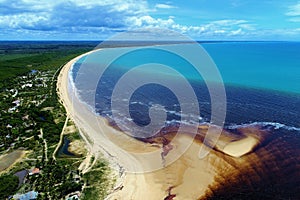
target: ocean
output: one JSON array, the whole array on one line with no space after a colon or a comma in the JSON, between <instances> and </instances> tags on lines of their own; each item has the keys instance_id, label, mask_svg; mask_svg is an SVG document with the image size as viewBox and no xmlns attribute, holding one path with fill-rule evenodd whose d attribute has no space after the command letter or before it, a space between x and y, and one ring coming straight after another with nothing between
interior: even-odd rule
<instances>
[{"instance_id":1,"label":"ocean","mask_svg":"<svg viewBox=\"0 0 300 200\"><path fill-rule=\"evenodd\" d=\"M223 79L226 91L227 107L225 125L229 127L236 125L252 124L255 123L264 124L296 131L300 131L300 53L300 43L294 42L217 42L215 43L203 43L202 46L208 53L215 63ZM200 116L194 116L194 122L209 122L211 113L210 95L201 75L197 77L194 69L188 62L171 54L159 51L150 47L144 47L144 49L128 55L119 58L110 65L99 79L95 96L94 105L89 105L95 108L96 113L106 116L111 116L111 98L113 90L120 78L127 72L137 66L146 63L162 63L176 69L187 78L193 88L198 99L200 111ZM180 105L176 96L168 88L155 84L146 84L135 91L132 95L129 102L129 108L132 120L139 125L146 125L150 123L149 112L150 107L158 104L164 106L168 114L168 122L179 120L181 114ZM112 48L97 52L96 60L83 58L76 63L73 68L73 78L76 78L76 74L83 65L96 65L103 66L112 53L124 50L126 48ZM169 75L162 70L160 71L154 71L155 74L171 78L176 82L176 76ZM87 91L78 91L83 100L87 96ZM87 97L86 102L90 103ZM80 81L75 82L80 85ZM148 72L145 70L146 77Z\"/></svg>"},{"instance_id":2,"label":"ocean","mask_svg":"<svg viewBox=\"0 0 300 200\"><path fill-rule=\"evenodd\" d=\"M240 130L250 127L259 127L260 131L254 134L267 134L258 137L264 138L252 152L240 158L232 158L221 154L217 151L222 164L217 169L221 171L216 180L217 184L210 186L205 199L300 199L300 117L300 43L294 42L211 42L200 44L208 53L216 65L223 80L226 93L226 116L223 128L233 133L240 134ZM153 107L166 113L165 127L176 125L183 119L188 119L182 123L191 124L201 124L214 123L211 119L212 110L211 105L212 99L207 82L186 60L179 56L148 46L138 50L133 47L109 48L93 53L89 57L83 57L75 63L70 73L76 88L76 95L97 114L108 118L113 123L122 124L134 133L133 122L142 128L150 124L155 117L160 118L161 112L153 118L151 111ZM170 66L183 76L196 94L196 106L189 95L182 101L172 88L149 81L137 88L134 80L152 79L171 81L177 92L186 89L179 80L180 76L171 73L162 66L154 67L154 63L159 63L163 65ZM113 106L114 92L119 86L124 96L117 96L117 101L125 103L126 108ZM122 82L122 78L137 67L145 64L150 64L127 79ZM196 112L184 113L182 108L189 107L198 108L200 114L196 116ZM234 170L225 172L224 165L230 165ZM124 115L113 116L113 112L124 113ZM103 72L99 77L99 68L104 68ZM220 85L219 81L214 83L216 87ZM120 55L117 59L112 55ZM127 108L130 114L126 115ZM138 138L141 136L133 134ZM126 51L130 52L124 55Z\"/></svg>"}]
</instances>

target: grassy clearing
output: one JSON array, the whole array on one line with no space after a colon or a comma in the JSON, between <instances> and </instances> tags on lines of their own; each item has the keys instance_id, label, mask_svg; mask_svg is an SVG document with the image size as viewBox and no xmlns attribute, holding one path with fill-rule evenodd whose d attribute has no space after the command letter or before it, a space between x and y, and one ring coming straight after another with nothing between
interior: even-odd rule
<instances>
[{"instance_id":1,"label":"grassy clearing","mask_svg":"<svg viewBox=\"0 0 300 200\"><path fill-rule=\"evenodd\" d=\"M13 165L25 155L25 151L20 150L17 150L13 151L7 154L0 157L0 173L6 170L7 169L11 168Z\"/></svg>"}]
</instances>

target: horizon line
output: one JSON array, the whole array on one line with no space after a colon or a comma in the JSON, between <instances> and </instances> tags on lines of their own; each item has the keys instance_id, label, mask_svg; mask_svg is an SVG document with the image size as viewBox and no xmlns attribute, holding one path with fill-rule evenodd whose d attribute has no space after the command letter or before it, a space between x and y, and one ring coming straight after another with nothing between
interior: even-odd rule
<instances>
[{"instance_id":1,"label":"horizon line","mask_svg":"<svg viewBox=\"0 0 300 200\"><path fill-rule=\"evenodd\" d=\"M8 40L1 40L0 38L0 42L153 42L151 43L158 42L300 42L300 40L197 40L193 41L179 40L156 40L158 41L152 40L113 40L109 41L105 40L72 40L54 39L46 40L42 39L32 40L14 39Z\"/></svg>"}]
</instances>

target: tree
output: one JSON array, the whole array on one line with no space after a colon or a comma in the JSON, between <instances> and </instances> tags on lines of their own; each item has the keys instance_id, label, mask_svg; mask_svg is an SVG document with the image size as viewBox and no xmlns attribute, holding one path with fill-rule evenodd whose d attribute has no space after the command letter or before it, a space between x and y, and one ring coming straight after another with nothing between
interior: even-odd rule
<instances>
[{"instance_id":1,"label":"tree","mask_svg":"<svg viewBox=\"0 0 300 200\"><path fill-rule=\"evenodd\" d=\"M15 191L16 193L18 186L18 177L14 175L4 175L0 177L0 197L8 198L7 197L14 194Z\"/></svg>"}]
</instances>

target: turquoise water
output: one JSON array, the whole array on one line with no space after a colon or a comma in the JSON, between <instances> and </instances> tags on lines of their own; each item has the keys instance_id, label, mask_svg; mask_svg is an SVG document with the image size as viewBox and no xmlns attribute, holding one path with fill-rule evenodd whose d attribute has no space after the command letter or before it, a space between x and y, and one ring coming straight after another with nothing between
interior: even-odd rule
<instances>
[{"instance_id":1,"label":"turquoise water","mask_svg":"<svg viewBox=\"0 0 300 200\"><path fill-rule=\"evenodd\" d=\"M216 64L225 84L229 85L246 86L252 88L257 88L275 90L290 93L296 93L300 94L300 42L225 42L223 43L203 43L201 44ZM138 50L130 53L125 56L119 58L113 62L113 66L119 69L128 69L142 64L154 62L163 64L169 66L177 70L186 77L190 79L201 79L201 75L196 72L189 62L173 54L155 49L148 49ZM101 64L101 59L105 60L112 54L118 51L122 52L125 48L117 48L115 49L108 49L97 53L97 64ZM164 74L163 68L159 73L157 74ZM80 63L86 58L83 58L77 62ZM89 58L90 63L94 58Z\"/></svg>"},{"instance_id":2,"label":"turquoise water","mask_svg":"<svg viewBox=\"0 0 300 200\"><path fill-rule=\"evenodd\" d=\"M220 185L220 193L214 193L215 197L211 199L258 199L299 199L299 151L300 123L299 119L300 113L300 43L278 42L256 43L241 42L231 43L206 43L202 45L214 60L220 72L225 83L226 95L226 118L224 127L234 133L240 134L239 128L257 126L263 130L262 134L268 135L268 139L262 141L255 151L257 154L248 154L256 158L247 163L251 168L246 167L235 185L233 180ZM146 46L142 51L133 51L110 62L113 54L121 55L125 48L105 49L93 54L88 60L84 58L75 64L72 71L79 94L83 101L91 107L96 113L108 118L112 124L123 124L137 137L148 135L149 129L144 132L139 132L131 126L131 120L141 127L147 126L154 117L150 118L150 108L159 105L163 107L167 114L165 122L166 127L180 124L184 115L191 115L191 119L182 122L192 124L205 122L211 122L211 97L201 77L189 63L176 55L154 49ZM113 91L120 79L137 66L149 63L158 63L170 66L178 71L188 80L195 92L199 104L200 116L182 112L182 106L190 106L189 101L178 101L177 96L170 91L168 87L163 87L157 84L148 84L138 88L130 97L125 96L126 105L128 100L128 109L131 116L121 115L116 117L112 115L112 109L122 114L125 109L117 109L112 104ZM151 66L140 72L139 76L143 78L162 76L173 81L175 85L184 90L179 83L174 74L169 74L163 69L152 70ZM103 68L111 63L100 77L97 76L96 91L91 95L90 87L81 87L81 85L88 85L93 81L93 77L98 68ZM133 83L123 82L129 88L135 88ZM231 163L231 158L227 160L225 156L221 156L226 162ZM88 104L91 98L95 100L95 104ZM239 170L241 166L233 165L235 170ZM78 74L83 75L84 79L76 78ZM115 99L121 102L125 99L122 97ZM136 80L137 76L132 76L130 80Z\"/></svg>"},{"instance_id":3,"label":"turquoise water","mask_svg":"<svg viewBox=\"0 0 300 200\"><path fill-rule=\"evenodd\" d=\"M300 43L294 42L226 42L224 43L205 43L201 44L211 57L217 66L225 84L227 102L226 125L257 123L281 126L287 125L286 129L293 130L299 130L300 124L299 120L300 112ZM113 90L120 79L131 69L143 64L158 63L172 67L182 74L190 83L197 95L201 116L195 116L195 122L199 118L209 123L211 114L210 96L200 74L194 69L192 65L183 58L177 55L151 47L146 47L137 50L132 47L122 48L104 49L92 54L87 59L83 58L76 63L73 68L73 76L76 80L77 72L82 73L80 69L87 68L86 72L89 72L89 65L96 67L95 69L104 67L110 62L109 66L100 77L96 77L98 82L96 83L97 89L93 97L88 89L80 89L80 81L75 84L83 100L88 104L94 108L97 113L107 116L111 116L111 99ZM149 86L139 88L133 95L130 100L129 108L132 119L138 124L145 125L149 123L149 108L154 105L158 104L164 106L168 113L168 121L180 120L180 105L177 99L168 89L154 85L147 85ZM172 79L176 85L176 75L167 73L163 68L158 71L154 71L150 66L142 71L139 78L153 76L163 76L167 79ZM83 82L84 84L92 82L90 78L94 75L93 71ZM89 101L92 97L95 101L96 105L90 105ZM191 44L179 44L180 47L185 48ZM128 54L121 56L127 49L131 49ZM112 58L116 53L118 58L113 60Z\"/></svg>"},{"instance_id":4,"label":"turquoise water","mask_svg":"<svg viewBox=\"0 0 300 200\"><path fill-rule=\"evenodd\" d=\"M237 42L235 43L213 43L203 44L204 47L213 59L222 75L224 82L228 84L246 86L256 88L262 88L287 92L300 93L300 43L296 42Z\"/></svg>"}]
</instances>

